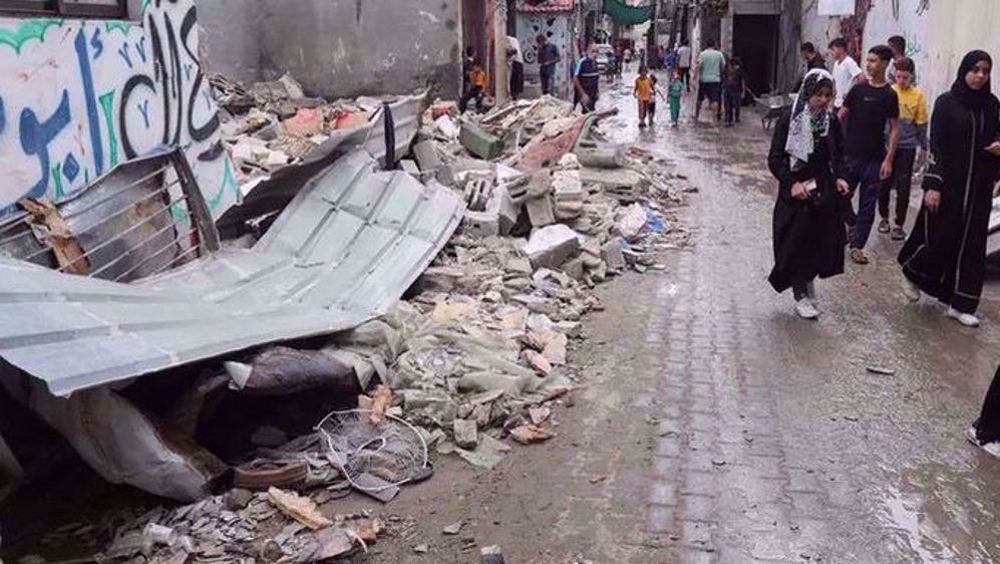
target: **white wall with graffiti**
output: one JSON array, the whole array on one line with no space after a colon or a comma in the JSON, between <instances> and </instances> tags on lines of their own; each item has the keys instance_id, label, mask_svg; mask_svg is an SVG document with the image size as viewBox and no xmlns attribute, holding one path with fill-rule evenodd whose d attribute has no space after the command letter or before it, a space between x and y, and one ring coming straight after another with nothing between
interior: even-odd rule
<instances>
[{"instance_id":1,"label":"white wall with graffiti","mask_svg":"<svg viewBox=\"0 0 1000 564\"><path fill-rule=\"evenodd\" d=\"M1000 36L995 31L1000 28L1000 3L995 0L894 0L890 2L876 2L867 15L864 37L866 47L885 42L892 35L903 35L908 41L907 53L916 63L918 81L931 101L948 89L954 80L962 57L971 49L984 49L995 57L1000 56Z\"/></svg>"},{"instance_id":2,"label":"white wall with graffiti","mask_svg":"<svg viewBox=\"0 0 1000 564\"><path fill-rule=\"evenodd\" d=\"M0 216L10 214L22 197L45 197L57 199L73 194L117 164L163 146L182 146L213 212L217 216L235 203L238 189L230 160L220 142L217 108L197 57L199 36L194 0L144 0L135 21L0 18L0 159L4 172L0 181Z\"/></svg>"}]
</instances>

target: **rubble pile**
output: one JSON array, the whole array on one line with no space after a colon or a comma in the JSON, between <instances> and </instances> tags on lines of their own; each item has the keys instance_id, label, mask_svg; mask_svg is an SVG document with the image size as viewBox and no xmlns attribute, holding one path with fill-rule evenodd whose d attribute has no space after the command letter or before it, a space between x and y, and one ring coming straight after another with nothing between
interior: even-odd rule
<instances>
[{"instance_id":1,"label":"rubble pile","mask_svg":"<svg viewBox=\"0 0 1000 564\"><path fill-rule=\"evenodd\" d=\"M125 508L95 523L72 523L48 534L41 542L46 545L65 544L81 551L93 545L94 539L110 539L101 550L93 546L93 553L77 562L145 562L188 563L191 554L197 554L197 561L206 563L259 562L280 562L295 563L322 562L367 550L386 531L386 523L367 514L335 515L328 519L319 512L316 505L332 499L331 495L308 498L289 491L272 488L264 493L238 489L191 504L173 508L159 507L143 512ZM37 556L28 556L18 560L26 564L43 564L47 561Z\"/></svg>"},{"instance_id":2,"label":"rubble pile","mask_svg":"<svg viewBox=\"0 0 1000 564\"><path fill-rule=\"evenodd\" d=\"M461 227L403 300L385 316L325 339L325 345L310 349L271 346L222 363L227 388L242 394L275 397L332 385L357 408L331 413L310 434L290 440L283 430L263 426L253 434L253 451L233 464L233 491L182 507L116 516L102 525L68 526L52 533L63 540L75 536L104 539L95 561L144 557L151 561L183 561L190 552L201 562L255 561L312 562L349 554L375 541L385 524L366 515L334 516L325 504L356 491L387 504L406 486L432 476L431 453L454 455L479 468L493 469L512 447L545 442L558 435L558 406L572 403L571 391L582 383L567 357L573 342L586 339L580 320L590 311L603 309L594 286L628 270L662 269L657 253L685 245L687 234L669 215L692 189L665 161L642 149L609 142L597 125L610 114L575 115L570 104L547 97L500 106L481 116L459 116L454 102L434 103L426 110L410 157L399 166L428 185L442 185L462 196L468 206ZM244 87L220 78L212 79L226 115L224 136L245 182L300 159L333 132L368 120L381 103L374 99L330 103L306 98L291 77Z\"/></svg>"},{"instance_id":3,"label":"rubble pile","mask_svg":"<svg viewBox=\"0 0 1000 564\"><path fill-rule=\"evenodd\" d=\"M458 116L452 103L435 103L426 111L413 154L416 164L404 164L426 181L443 183L462 195L469 206L462 227L416 285L420 293L397 308L390 322L401 331L402 352L392 363L386 383L399 395L400 416L425 430L428 443L440 453L455 453L477 467L493 468L509 448L504 439L527 445L554 437L557 424L552 410L579 381L566 360L570 341L584 339L580 319L589 311L603 307L591 288L629 269L663 268L653 258L658 251L683 245L686 234L664 218L663 212L683 202L683 193L691 190L684 179L670 172L669 165L648 152L607 142L593 127L605 115L577 116L569 104L546 96L538 100L514 102L478 117ZM576 148L592 166L582 166Z\"/></svg>"},{"instance_id":4,"label":"rubble pile","mask_svg":"<svg viewBox=\"0 0 1000 564\"><path fill-rule=\"evenodd\" d=\"M330 102L321 98L307 97L299 83L287 74L276 81L256 83L248 87L219 75L213 75L211 79L220 108L222 138L236 166L237 180L246 192L268 175L288 166L300 162L337 132L345 132L364 127L382 106L382 100L368 97Z\"/></svg>"}]
</instances>

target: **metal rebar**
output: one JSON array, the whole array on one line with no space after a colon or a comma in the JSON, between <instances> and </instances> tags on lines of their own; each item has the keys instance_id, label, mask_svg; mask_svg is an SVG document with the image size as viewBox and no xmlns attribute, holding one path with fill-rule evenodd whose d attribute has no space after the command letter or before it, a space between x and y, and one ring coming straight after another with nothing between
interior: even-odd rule
<instances>
[{"instance_id":1,"label":"metal rebar","mask_svg":"<svg viewBox=\"0 0 1000 564\"><path fill-rule=\"evenodd\" d=\"M137 244L123 252L116 258L90 274L91 277L96 277L132 253L145 245L157 237L168 231L168 230L176 228L176 224L170 222L170 224L154 233Z\"/></svg>"},{"instance_id":2,"label":"metal rebar","mask_svg":"<svg viewBox=\"0 0 1000 564\"><path fill-rule=\"evenodd\" d=\"M190 236L193 230L181 234L168 244L142 261L114 279L115 282L119 282L147 264L167 250L178 244L185 237ZM197 250L196 247L178 255L165 266L169 266L179 258L187 254L192 250ZM162 267L150 275L155 274L161 271Z\"/></svg>"}]
</instances>

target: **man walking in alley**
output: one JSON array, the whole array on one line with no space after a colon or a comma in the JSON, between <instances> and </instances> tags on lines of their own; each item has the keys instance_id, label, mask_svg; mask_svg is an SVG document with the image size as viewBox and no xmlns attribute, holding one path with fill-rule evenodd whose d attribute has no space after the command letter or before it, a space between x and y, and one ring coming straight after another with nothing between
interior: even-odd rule
<instances>
[{"instance_id":1,"label":"man walking in alley","mask_svg":"<svg viewBox=\"0 0 1000 564\"><path fill-rule=\"evenodd\" d=\"M696 73L699 85L698 90L698 98L695 111L695 123L699 120L703 101L708 100L711 109L715 115L716 123L720 121L721 115L722 78L725 67L725 57L722 52L716 49L716 42L710 38L706 43L706 49L699 55Z\"/></svg>"},{"instance_id":2,"label":"man walking in alley","mask_svg":"<svg viewBox=\"0 0 1000 564\"><path fill-rule=\"evenodd\" d=\"M892 51L892 58L886 72L888 83L893 84L896 80L896 75L897 65L902 58L906 57L907 42L904 37L897 35L889 38L887 42L888 46Z\"/></svg>"},{"instance_id":3,"label":"man walking in alley","mask_svg":"<svg viewBox=\"0 0 1000 564\"><path fill-rule=\"evenodd\" d=\"M830 42L829 47L832 58L834 62L832 74L835 81L835 97L834 106L837 111L843 106L844 99L855 84L864 80L864 72L857 63L848 53L848 45L846 39L838 38Z\"/></svg>"},{"instance_id":4,"label":"man walking in alley","mask_svg":"<svg viewBox=\"0 0 1000 564\"><path fill-rule=\"evenodd\" d=\"M893 86L899 100L900 141L893 166L893 177L883 184L879 200L879 212L881 221L878 229L880 233L890 233L889 212L891 192L896 190L895 227L891 229L891 238L895 241L903 241L907 235L904 229L909 207L913 172L919 150L927 151L928 145L928 129L929 115L927 99L921 89L915 85L915 65L912 59L904 57L896 62L896 80Z\"/></svg>"},{"instance_id":5,"label":"man walking in alley","mask_svg":"<svg viewBox=\"0 0 1000 564\"><path fill-rule=\"evenodd\" d=\"M817 50L814 44L810 42L802 43L801 49L801 53L806 65L806 72L815 69L822 69L826 70L826 62L822 55Z\"/></svg>"},{"instance_id":6,"label":"man walking in alley","mask_svg":"<svg viewBox=\"0 0 1000 564\"><path fill-rule=\"evenodd\" d=\"M538 62L540 70L540 78L542 91L543 95L551 94L552 83L555 73L556 66L560 60L560 54L558 48L553 44L548 42L547 38L543 33L537 36L538 52Z\"/></svg>"},{"instance_id":7,"label":"man walking in alley","mask_svg":"<svg viewBox=\"0 0 1000 564\"><path fill-rule=\"evenodd\" d=\"M677 51L677 61L680 78L684 83L687 92L690 92L690 86L692 59L692 50L687 40L684 40Z\"/></svg>"},{"instance_id":8,"label":"man walking in alley","mask_svg":"<svg viewBox=\"0 0 1000 564\"><path fill-rule=\"evenodd\" d=\"M576 97L582 107L583 113L589 113L595 110L599 94L600 73L597 61L598 49L596 45L590 45L586 56L579 60L574 69L573 80Z\"/></svg>"},{"instance_id":9,"label":"man walking in alley","mask_svg":"<svg viewBox=\"0 0 1000 564\"><path fill-rule=\"evenodd\" d=\"M881 184L892 176L893 166L899 139L899 105L898 96L887 81L885 74L893 53L887 46L881 45L871 49L867 55L866 64L869 80L853 87L847 95L840 111L840 118L847 123L845 154L853 191L860 185L858 213L854 215L848 201L845 220L852 226L850 240L850 259L857 264L867 264L869 260L864 251L872 228ZM887 141L886 134L888 128L889 134Z\"/></svg>"}]
</instances>

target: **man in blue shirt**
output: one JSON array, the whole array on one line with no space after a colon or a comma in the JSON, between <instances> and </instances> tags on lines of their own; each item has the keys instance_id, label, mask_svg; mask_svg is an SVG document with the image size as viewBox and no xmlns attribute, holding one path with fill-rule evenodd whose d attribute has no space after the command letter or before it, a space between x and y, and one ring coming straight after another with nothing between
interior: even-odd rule
<instances>
[{"instance_id":1,"label":"man in blue shirt","mask_svg":"<svg viewBox=\"0 0 1000 564\"><path fill-rule=\"evenodd\" d=\"M600 73L597 61L598 49L596 45L591 45L588 50L587 55L578 61L574 69L573 75L574 79L575 98L582 106L584 114L595 110L599 92Z\"/></svg>"},{"instance_id":2,"label":"man in blue shirt","mask_svg":"<svg viewBox=\"0 0 1000 564\"><path fill-rule=\"evenodd\" d=\"M556 66L560 59L560 54L558 48L553 44L548 42L545 34L541 34L537 37L538 49L538 62L540 69L540 75L542 91L543 95L551 94L552 84Z\"/></svg>"}]
</instances>

